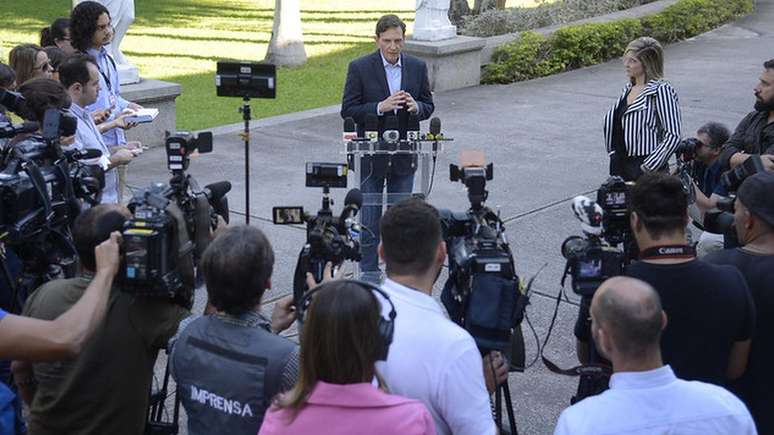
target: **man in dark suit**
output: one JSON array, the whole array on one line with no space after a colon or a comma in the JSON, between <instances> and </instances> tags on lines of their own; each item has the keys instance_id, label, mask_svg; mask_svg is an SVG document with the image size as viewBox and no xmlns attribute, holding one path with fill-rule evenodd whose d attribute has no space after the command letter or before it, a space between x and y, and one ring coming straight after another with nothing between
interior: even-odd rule
<instances>
[{"instance_id":1,"label":"man in dark suit","mask_svg":"<svg viewBox=\"0 0 774 435\"><path fill-rule=\"evenodd\" d=\"M353 117L357 125L358 136L363 138L367 115L377 115L379 138L384 130L385 119L390 116L397 116L401 138L405 138L409 114L413 114L420 120L428 120L434 109L429 83L426 64L420 59L401 53L405 38L405 24L396 15L385 15L377 22L375 39L378 51L350 62L342 101L341 118ZM382 212L381 196L386 182L389 203L396 202L412 193L416 159L407 155L389 157L384 156L364 157L361 162L360 178L364 201L361 220L366 229L362 232L361 241L362 259L360 265L364 279L375 281L379 279L377 247L379 240L379 224Z\"/></svg>"}]
</instances>

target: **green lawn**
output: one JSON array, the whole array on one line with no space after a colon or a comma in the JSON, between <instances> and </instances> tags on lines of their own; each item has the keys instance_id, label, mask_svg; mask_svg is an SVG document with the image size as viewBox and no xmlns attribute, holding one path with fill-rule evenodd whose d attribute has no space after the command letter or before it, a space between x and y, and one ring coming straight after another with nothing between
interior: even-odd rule
<instances>
[{"instance_id":1,"label":"green lawn","mask_svg":"<svg viewBox=\"0 0 774 435\"><path fill-rule=\"evenodd\" d=\"M177 100L178 129L202 129L217 125L239 122L241 118L236 109L242 104L238 99L215 97L214 74L216 61L220 59L263 60L271 34L274 0L135 0L136 18L122 44L123 53L139 68L143 77L182 83L183 93ZM260 118L335 104L340 101L347 65L350 60L374 49L372 37L375 21L384 13L396 13L406 21L411 32L415 0L395 0L388 3L375 0L302 0L302 20L308 63L300 68L279 68L277 99L253 101L254 118ZM33 0L11 2L0 9L0 48L3 61L12 47L25 42L38 42L38 30L57 17L69 14L70 0ZM508 5L531 4L535 0L509 0Z\"/></svg>"}]
</instances>

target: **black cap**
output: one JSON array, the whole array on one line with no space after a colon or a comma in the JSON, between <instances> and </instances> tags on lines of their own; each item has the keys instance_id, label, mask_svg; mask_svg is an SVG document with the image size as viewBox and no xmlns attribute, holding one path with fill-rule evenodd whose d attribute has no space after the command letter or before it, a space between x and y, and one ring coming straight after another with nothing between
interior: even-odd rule
<instances>
[{"instance_id":1,"label":"black cap","mask_svg":"<svg viewBox=\"0 0 774 435\"><path fill-rule=\"evenodd\" d=\"M770 225L774 228L774 172L765 171L767 172L760 172L746 178L737 191L737 197L740 201L750 212Z\"/></svg>"}]
</instances>

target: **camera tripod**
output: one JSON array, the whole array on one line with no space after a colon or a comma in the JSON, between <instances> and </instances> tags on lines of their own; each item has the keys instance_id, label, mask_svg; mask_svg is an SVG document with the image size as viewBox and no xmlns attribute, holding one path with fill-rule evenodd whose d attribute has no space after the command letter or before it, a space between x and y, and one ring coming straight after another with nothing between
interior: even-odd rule
<instances>
[{"instance_id":1,"label":"camera tripod","mask_svg":"<svg viewBox=\"0 0 774 435\"><path fill-rule=\"evenodd\" d=\"M493 411L495 422L499 430L501 435L517 435L518 433L516 424L508 381L506 380L504 383L496 388L494 404L493 405ZM506 409L510 431L506 431L502 423L502 401L504 395L505 401Z\"/></svg>"}]
</instances>

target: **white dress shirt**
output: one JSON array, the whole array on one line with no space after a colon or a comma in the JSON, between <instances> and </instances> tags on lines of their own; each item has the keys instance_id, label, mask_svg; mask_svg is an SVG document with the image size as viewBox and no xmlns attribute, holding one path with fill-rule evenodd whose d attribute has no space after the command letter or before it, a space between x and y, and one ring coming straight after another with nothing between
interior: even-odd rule
<instances>
[{"instance_id":1,"label":"white dress shirt","mask_svg":"<svg viewBox=\"0 0 774 435\"><path fill-rule=\"evenodd\" d=\"M103 136L99 131L92 118L91 113L73 102L70 107L70 111L77 119L77 128L75 138L75 146L79 149L95 149L102 152L99 163L105 171L105 186L102 192L101 203L106 204L113 204L118 203L118 179L117 172L115 168L108 170L110 162L109 158L111 154L110 150L104 141Z\"/></svg>"},{"instance_id":2,"label":"white dress shirt","mask_svg":"<svg viewBox=\"0 0 774 435\"><path fill-rule=\"evenodd\" d=\"M496 429L484 380L481 355L471 335L447 318L438 302L428 295L386 279L382 288L389 296L396 310L393 341L389 349L387 362L377 362L377 369L384 378L390 393L422 401L435 419L436 430L439 435L484 435L495 434ZM383 315L389 313L389 304L382 301Z\"/></svg>"},{"instance_id":3,"label":"white dress shirt","mask_svg":"<svg viewBox=\"0 0 774 435\"><path fill-rule=\"evenodd\" d=\"M597 396L589 397L563 411L556 428L555 435L576 434L639 434L657 435L661 434L698 435L754 435L756 431L751 415L743 403L730 392L718 386L702 382L681 380L676 377L668 365L651 371L615 373L611 378L610 389Z\"/></svg>"},{"instance_id":4,"label":"white dress shirt","mask_svg":"<svg viewBox=\"0 0 774 435\"><path fill-rule=\"evenodd\" d=\"M380 52L381 57L390 94L391 96L401 89L402 73L402 56L399 56L398 61L394 64L389 63ZM379 111L377 103L377 115L382 117L383 113ZM393 112L397 113L397 109Z\"/></svg>"}]
</instances>

